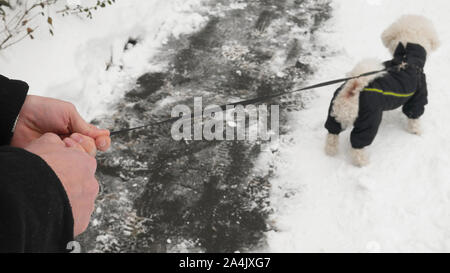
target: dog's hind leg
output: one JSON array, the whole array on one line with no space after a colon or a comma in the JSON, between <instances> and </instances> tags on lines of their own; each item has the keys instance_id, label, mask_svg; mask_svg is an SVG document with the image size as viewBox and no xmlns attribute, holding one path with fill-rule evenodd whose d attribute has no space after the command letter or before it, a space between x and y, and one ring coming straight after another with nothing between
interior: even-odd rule
<instances>
[{"instance_id":1,"label":"dog's hind leg","mask_svg":"<svg viewBox=\"0 0 450 273\"><path fill-rule=\"evenodd\" d=\"M369 159L365 150L366 149L356 149L352 148L351 153L352 161L355 166L360 167L364 167L368 165L369 163Z\"/></svg>"},{"instance_id":2,"label":"dog's hind leg","mask_svg":"<svg viewBox=\"0 0 450 273\"><path fill-rule=\"evenodd\" d=\"M352 149L351 153L353 162L356 166L361 167L365 166L369 163L369 159L364 149L366 147L372 144L377 134L380 125L382 120L383 112L382 110L374 111L367 110L365 111L361 111L359 116L354 125L354 128L351 134L351 139ZM371 103L364 100L362 102L363 109L368 109L367 103Z\"/></svg>"},{"instance_id":3,"label":"dog's hind leg","mask_svg":"<svg viewBox=\"0 0 450 273\"><path fill-rule=\"evenodd\" d=\"M339 135L331 134L329 133L326 138L325 153L329 156L336 156L338 152L339 140Z\"/></svg>"},{"instance_id":4,"label":"dog's hind leg","mask_svg":"<svg viewBox=\"0 0 450 273\"><path fill-rule=\"evenodd\" d=\"M422 135L422 129L420 124L420 120L418 119L409 119L408 122L407 129L411 134L420 135L418 136Z\"/></svg>"}]
</instances>

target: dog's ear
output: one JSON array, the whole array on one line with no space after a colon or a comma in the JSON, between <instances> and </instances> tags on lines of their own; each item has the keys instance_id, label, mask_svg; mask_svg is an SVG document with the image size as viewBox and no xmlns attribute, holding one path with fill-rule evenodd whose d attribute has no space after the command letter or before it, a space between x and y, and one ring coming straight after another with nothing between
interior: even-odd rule
<instances>
[{"instance_id":1,"label":"dog's ear","mask_svg":"<svg viewBox=\"0 0 450 273\"><path fill-rule=\"evenodd\" d=\"M440 46L440 42L438 33L436 28L435 27L435 26L431 20L424 18L423 29L423 35L429 39L430 46L430 50L432 51L436 51Z\"/></svg>"},{"instance_id":2,"label":"dog's ear","mask_svg":"<svg viewBox=\"0 0 450 273\"><path fill-rule=\"evenodd\" d=\"M440 46L440 42L437 36L437 34L435 35L431 35L434 36L430 38L431 49L432 51L436 51Z\"/></svg>"},{"instance_id":3,"label":"dog's ear","mask_svg":"<svg viewBox=\"0 0 450 273\"><path fill-rule=\"evenodd\" d=\"M392 25L384 31L381 36L381 39L385 47L392 51L394 46L398 46L397 45L393 45L394 41L395 43L398 35L398 29L394 26L396 25Z\"/></svg>"},{"instance_id":4,"label":"dog's ear","mask_svg":"<svg viewBox=\"0 0 450 273\"><path fill-rule=\"evenodd\" d=\"M388 29L386 30L382 33L381 38L382 41L384 46L387 47L388 47L388 46L392 40L394 36L391 31L389 31Z\"/></svg>"},{"instance_id":5,"label":"dog's ear","mask_svg":"<svg viewBox=\"0 0 450 273\"><path fill-rule=\"evenodd\" d=\"M431 47L432 51L436 51L440 46L440 42L438 41L432 40L431 43Z\"/></svg>"}]
</instances>

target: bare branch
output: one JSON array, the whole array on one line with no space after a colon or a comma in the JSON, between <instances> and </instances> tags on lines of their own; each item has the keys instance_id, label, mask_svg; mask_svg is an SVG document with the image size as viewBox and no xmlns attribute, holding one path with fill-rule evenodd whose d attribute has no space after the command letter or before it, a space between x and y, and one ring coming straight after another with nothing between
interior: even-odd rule
<instances>
[{"instance_id":1,"label":"bare branch","mask_svg":"<svg viewBox=\"0 0 450 273\"><path fill-rule=\"evenodd\" d=\"M32 33L43 23L47 24L48 29L51 35L55 34L53 28L54 22L53 14L64 16L73 15L79 15L84 14L88 18L92 18L92 12L99 9L115 3L115 0L98 0L94 6L68 6L66 5L64 9L56 9L58 8L56 4L62 0L28 0L22 1L0 0L0 50L1 50L16 44L26 38L29 37L33 39L34 37ZM41 18L44 20L38 21L37 19Z\"/></svg>"}]
</instances>

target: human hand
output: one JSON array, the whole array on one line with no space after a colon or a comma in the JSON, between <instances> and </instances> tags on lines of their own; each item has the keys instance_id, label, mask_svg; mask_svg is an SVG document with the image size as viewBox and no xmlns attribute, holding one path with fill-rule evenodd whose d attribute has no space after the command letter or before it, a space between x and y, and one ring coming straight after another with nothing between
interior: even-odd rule
<instances>
[{"instance_id":1,"label":"human hand","mask_svg":"<svg viewBox=\"0 0 450 273\"><path fill-rule=\"evenodd\" d=\"M83 147L70 138L65 139L64 143L56 134L47 133L31 142L25 149L30 152L39 156L49 165L59 178L68 196L72 211L74 222L74 234L77 236L86 230L90 221L90 218L94 210L94 206L95 200L99 192L99 184L95 177L97 163L94 157L88 155Z\"/></svg>"},{"instance_id":2,"label":"human hand","mask_svg":"<svg viewBox=\"0 0 450 273\"><path fill-rule=\"evenodd\" d=\"M85 152L94 157L96 156L97 150L96 141L90 137L77 133L75 133L68 137L63 139L63 140L67 147L72 147L77 148L81 146Z\"/></svg>"},{"instance_id":3,"label":"human hand","mask_svg":"<svg viewBox=\"0 0 450 273\"><path fill-rule=\"evenodd\" d=\"M11 145L16 147L23 148L29 145L32 141L37 139L46 133L53 133L63 138L75 133L92 138L94 140L96 148L102 151L109 149L111 142L109 130L101 130L93 125L87 123L80 115L73 104L59 100L36 96L28 95L19 115Z\"/></svg>"}]
</instances>

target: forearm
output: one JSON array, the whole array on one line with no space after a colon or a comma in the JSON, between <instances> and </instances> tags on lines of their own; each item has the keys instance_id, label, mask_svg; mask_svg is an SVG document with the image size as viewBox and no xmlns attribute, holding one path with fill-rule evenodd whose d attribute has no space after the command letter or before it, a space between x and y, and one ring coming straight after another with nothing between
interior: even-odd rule
<instances>
[{"instance_id":1,"label":"forearm","mask_svg":"<svg viewBox=\"0 0 450 273\"><path fill-rule=\"evenodd\" d=\"M0 170L1 174L0 185L0 252L64 252L68 242L73 241L73 220L71 208L63 186L56 175L43 159L24 150L10 147L1 147L0 152Z\"/></svg>"}]
</instances>

